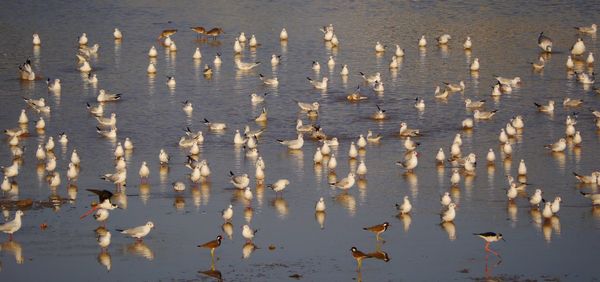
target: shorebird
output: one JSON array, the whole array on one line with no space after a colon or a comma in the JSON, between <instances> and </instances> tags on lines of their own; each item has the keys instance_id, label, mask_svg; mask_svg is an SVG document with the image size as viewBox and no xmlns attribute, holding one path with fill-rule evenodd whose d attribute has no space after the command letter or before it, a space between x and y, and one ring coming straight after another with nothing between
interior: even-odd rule
<instances>
[{"instance_id":1,"label":"shorebird","mask_svg":"<svg viewBox=\"0 0 600 282\"><path fill-rule=\"evenodd\" d=\"M243 225L242 230L242 235L246 240L248 242L252 242L253 239L255 235L258 231L256 228L256 230L252 230L249 225L245 224L247 225Z\"/></svg>"},{"instance_id":2,"label":"shorebird","mask_svg":"<svg viewBox=\"0 0 600 282\"><path fill-rule=\"evenodd\" d=\"M544 32L541 32L538 37L538 45L544 52L548 52L548 53L552 52L552 46L553 44L552 39L544 35Z\"/></svg>"},{"instance_id":3,"label":"shorebird","mask_svg":"<svg viewBox=\"0 0 600 282\"><path fill-rule=\"evenodd\" d=\"M401 214L409 214L412 209L412 205L409 200L408 196L404 196L402 204L396 204L396 208L400 213Z\"/></svg>"},{"instance_id":4,"label":"shorebird","mask_svg":"<svg viewBox=\"0 0 600 282\"><path fill-rule=\"evenodd\" d=\"M500 258L500 255L496 252L490 249L489 246L492 242L496 242L500 240L501 240L505 241L502 235L503 234L491 232L486 232L484 233L473 233L473 235L475 235L483 239L486 243L484 248L486 252L490 252Z\"/></svg>"},{"instance_id":5,"label":"shorebird","mask_svg":"<svg viewBox=\"0 0 600 282\"><path fill-rule=\"evenodd\" d=\"M215 259L214 258L214 253L215 249L219 247L221 245L222 237L221 235L218 235L215 240L210 241L199 245L197 247L210 249L211 254L211 258Z\"/></svg>"},{"instance_id":6,"label":"shorebird","mask_svg":"<svg viewBox=\"0 0 600 282\"><path fill-rule=\"evenodd\" d=\"M93 193L97 195L99 199L98 203L80 217L81 220L93 212L99 209L112 210L118 207L117 205L112 202L112 198L113 199L115 195L111 192L107 190L87 189L86 190Z\"/></svg>"},{"instance_id":7,"label":"shorebird","mask_svg":"<svg viewBox=\"0 0 600 282\"><path fill-rule=\"evenodd\" d=\"M283 191L290 183L289 180L285 179L280 179L278 180L272 184L267 185L267 187L273 190L276 194Z\"/></svg>"},{"instance_id":8,"label":"shorebird","mask_svg":"<svg viewBox=\"0 0 600 282\"><path fill-rule=\"evenodd\" d=\"M137 241L141 242L145 236L147 236L149 233L154 227L154 226L153 222L149 221L144 225L124 230L122 229L115 229L121 233L136 239L136 241Z\"/></svg>"},{"instance_id":9,"label":"shorebird","mask_svg":"<svg viewBox=\"0 0 600 282\"><path fill-rule=\"evenodd\" d=\"M580 32L585 33L591 34L595 34L597 31L597 26L596 24L592 24L589 26L585 26L573 27Z\"/></svg>"},{"instance_id":10,"label":"shorebird","mask_svg":"<svg viewBox=\"0 0 600 282\"><path fill-rule=\"evenodd\" d=\"M5 222L6 223L0 225L0 232L1 232L9 234L9 241L12 241L13 237L13 233L17 232L21 227L22 226L22 222L21 218L24 214L21 210L17 210L15 214L15 218L11 221Z\"/></svg>"}]
</instances>

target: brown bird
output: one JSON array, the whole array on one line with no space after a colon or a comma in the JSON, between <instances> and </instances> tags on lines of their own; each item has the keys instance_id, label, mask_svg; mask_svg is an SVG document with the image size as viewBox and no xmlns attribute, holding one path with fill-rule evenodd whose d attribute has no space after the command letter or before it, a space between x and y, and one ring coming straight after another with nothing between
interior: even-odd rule
<instances>
[{"instance_id":1,"label":"brown bird","mask_svg":"<svg viewBox=\"0 0 600 282\"><path fill-rule=\"evenodd\" d=\"M205 34L206 32L205 28L201 26L196 26L198 27L190 27L191 30L197 33L197 37L198 36L202 34Z\"/></svg>"},{"instance_id":2,"label":"brown bird","mask_svg":"<svg viewBox=\"0 0 600 282\"><path fill-rule=\"evenodd\" d=\"M362 264L362 260L366 258L370 258L371 256L364 253L360 251L355 247L352 247L351 249L352 255L357 262L357 271L360 271Z\"/></svg>"},{"instance_id":3,"label":"brown bird","mask_svg":"<svg viewBox=\"0 0 600 282\"><path fill-rule=\"evenodd\" d=\"M376 233L376 238L378 242L380 239L380 234L381 234L387 230L390 225L388 222L384 222L384 223L377 225L363 228L363 230L366 230Z\"/></svg>"},{"instance_id":4,"label":"brown bird","mask_svg":"<svg viewBox=\"0 0 600 282\"><path fill-rule=\"evenodd\" d=\"M166 29L162 31L160 36L157 38L159 39L166 38L164 37L170 36L176 33L177 33L178 30L176 29Z\"/></svg>"},{"instance_id":5,"label":"brown bird","mask_svg":"<svg viewBox=\"0 0 600 282\"><path fill-rule=\"evenodd\" d=\"M211 258L214 258L214 250L220 246L221 244L222 236L220 235L219 234L216 238L216 240L213 240L197 246L197 247L206 248L211 250Z\"/></svg>"},{"instance_id":6,"label":"brown bird","mask_svg":"<svg viewBox=\"0 0 600 282\"><path fill-rule=\"evenodd\" d=\"M220 27L215 27L205 33L206 35L211 36L212 36L214 40L215 38L224 33L223 29L219 28Z\"/></svg>"}]
</instances>

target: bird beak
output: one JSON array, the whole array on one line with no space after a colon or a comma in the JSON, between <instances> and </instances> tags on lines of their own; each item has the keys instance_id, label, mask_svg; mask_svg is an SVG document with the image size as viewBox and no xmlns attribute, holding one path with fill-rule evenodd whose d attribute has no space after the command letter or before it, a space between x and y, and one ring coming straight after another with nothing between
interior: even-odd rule
<instances>
[{"instance_id":1,"label":"bird beak","mask_svg":"<svg viewBox=\"0 0 600 282\"><path fill-rule=\"evenodd\" d=\"M501 237L502 241L506 242L506 241L503 237L502 239Z\"/></svg>"}]
</instances>

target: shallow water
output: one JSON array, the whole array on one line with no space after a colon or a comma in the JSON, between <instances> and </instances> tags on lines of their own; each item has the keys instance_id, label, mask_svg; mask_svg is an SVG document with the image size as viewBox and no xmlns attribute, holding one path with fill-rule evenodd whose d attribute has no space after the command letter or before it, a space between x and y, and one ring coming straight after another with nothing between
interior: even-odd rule
<instances>
[{"instance_id":1,"label":"shallow water","mask_svg":"<svg viewBox=\"0 0 600 282\"><path fill-rule=\"evenodd\" d=\"M2 234L0 281L55 280L211 280L199 272L211 269L209 250L194 247L222 233L220 210L234 203L233 239L226 238L216 254L215 266L226 280L281 281L296 273L304 280L338 281L459 280L474 278L590 280L599 278L596 268L600 214L578 191L593 192L598 188L578 185L572 171L588 174L599 167L600 139L588 108L600 109L599 95L584 87L565 71L566 52L578 36L571 26L599 23L599 7L594 1L557 4L535 3L482 5L424 1L389 4L376 2L331 2L324 5L300 2L212 3L151 1L123 1L118 3L9 1L0 12L2 41L0 45L0 127L14 128L20 111L25 105L20 97L45 97L52 108L44 135L39 135L30 124L31 136L22 141L26 151L18 181L19 191L3 195L1 200L32 199L45 202L53 195L76 199L59 207L25 210L24 224L11 244ZM114 143L102 138L95 132L96 121L86 111L85 102L94 103L99 88L124 94L122 101L106 104L105 113L117 112L120 142L129 136L137 147L127 158L128 174L125 209L113 211L107 225L109 229L137 226L151 219L156 227L140 245L114 231L108 253L102 253L95 241L93 218L78 219L95 199L85 188L113 189L112 185L99 179L97 175L112 172ZM304 113L299 113L293 100L320 102L322 109L317 122L329 135L339 137L337 179L343 178L354 164L347 161L348 144L369 129L384 135L381 145L369 145L363 157L370 173L346 194L329 187L327 170L313 167L312 158L318 144L309 140L300 152L289 152L274 140L295 137L294 122L298 117L309 123ZM258 129L253 120L263 106L251 106L248 94L269 92L264 106L270 111L267 128L258 145L266 164L267 183L286 177L292 182L279 199L268 188L251 185L255 195L250 225L259 231L254 239L258 249L243 259L244 240L241 234L246 204L230 187L227 171L254 174L254 162L233 146L233 132L247 124ZM464 109L463 98L488 99L487 109L500 109L491 121L477 122L473 131L463 133L463 153L474 152L479 158L476 176L462 179L458 188L450 189L451 168L437 168L433 160L439 146L447 152L462 120L473 113ZM560 216L544 223L523 197L508 207L505 194L507 172L515 176L520 158L528 165L528 190L543 189L546 200L560 194L563 200ZM177 141L186 127L205 132L201 158L208 160L213 173L209 182L177 194L171 190L171 182L185 179L190 170L183 166L187 151L179 148ZM58 143L55 152L64 183L53 192L36 170L35 149L43 139L66 131L70 140L65 151ZM497 134L513 115L524 115L526 126L521 137L515 139L513 158L487 168L484 154L492 147L500 158ZM397 134L401 121L422 130L419 167L407 176L394 162L401 159L404 148ZM91 61L101 82L95 87L87 83L76 69L76 39L84 31L92 43L100 43L99 55ZM563 136L565 116L574 111L580 112L577 126L584 140L582 148L570 148L563 154L549 154L542 146ZM265 62L256 70L241 73L234 68L232 41L239 31L255 34L262 45L253 52L246 48L242 59ZM363 81L357 72L382 72L385 92L378 96L363 85L368 101L350 105L344 97ZM15 67L30 56L35 70L44 77L61 78L63 87L59 96L48 92L43 81L19 82ZM538 58L537 35L541 30L554 39L555 50L542 73L533 73L528 63ZM449 190L460 207L454 224L438 225L439 195ZM495 101L489 96L494 75L522 77L521 87ZM500 231L508 241L491 245L503 256L501 263L494 257L485 258L482 241L471 232ZM361 273L355 272L356 264L349 251L352 245L368 253L379 247L390 255L391 261L365 260ZM433 89L444 81L466 81L466 92L454 94L445 102L433 99ZM68 188L65 177L70 154L76 147L83 161L78 182ZM200 41L188 26L222 27L227 33L217 41ZM177 54L166 53L155 39L164 28L176 28ZM324 44L319 27L333 22L342 46L332 49ZM391 228L382 235L386 242L377 247L374 236L361 228L389 220ZM209 81L202 76L202 69L218 51L225 61ZM407 50L399 71L390 73L388 65L396 43ZM408 194L414 208L410 217L397 218L394 204ZM227 122L229 129L222 135L209 133L201 121L205 118ZM311 89L305 77L329 76L331 85L326 93ZM558 106L553 116L537 113L532 103L555 99ZM314 203L322 195L328 206L323 229L315 219ZM148 48L158 46L157 76L147 77ZM148 161L152 173L147 185L141 185L136 173L142 161ZM565 96L585 99L584 107L565 110L560 103ZM161 147L171 154L170 170L159 170L158 152ZM381 123L369 119L377 104L387 110L389 118ZM279 77L279 88L263 87L257 74ZM453 38L448 48L438 48L433 37L449 32ZM467 70L470 60L480 57L482 68L476 77ZM2 165L10 164L12 158L6 138L0 156ZM379 58L372 49L376 40L388 45L388 52ZM586 45L596 55L599 50L596 37L583 36ZM425 98L427 106L421 114L412 106L416 96ZM30 35L37 31L42 39L42 48L32 49ZM285 26L291 36L286 46L279 43L278 33ZM473 37L473 51L467 54L461 47L466 35ZM269 64L271 53L282 54L282 64L272 69ZM422 52L415 44L422 33L426 35L430 45ZM194 103L194 113L188 117L181 109L182 100ZM112 28L119 27L125 36L121 43L113 42ZM351 74L345 82L339 74L342 64L348 64ZM177 85L173 90L165 85L167 75L176 77ZM197 46L204 55L200 63L190 57ZM313 59L322 63L319 75L309 67ZM325 62L332 55L338 63L331 72ZM29 120L37 120L37 114L28 109ZM110 262L110 271L98 262Z\"/></svg>"}]
</instances>

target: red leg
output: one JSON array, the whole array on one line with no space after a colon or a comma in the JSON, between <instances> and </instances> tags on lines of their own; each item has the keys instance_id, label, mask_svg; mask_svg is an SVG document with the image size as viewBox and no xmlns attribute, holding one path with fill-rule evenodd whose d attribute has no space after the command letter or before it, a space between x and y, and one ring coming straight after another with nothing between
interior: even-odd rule
<instances>
[{"instance_id":1,"label":"red leg","mask_svg":"<svg viewBox=\"0 0 600 282\"><path fill-rule=\"evenodd\" d=\"M13 233L9 234L9 241L12 241L13 239L13 234L11 234Z\"/></svg>"},{"instance_id":2,"label":"red leg","mask_svg":"<svg viewBox=\"0 0 600 282\"><path fill-rule=\"evenodd\" d=\"M99 208L99 205L97 205L85 213L79 218L82 219L86 217L93 212Z\"/></svg>"}]
</instances>

